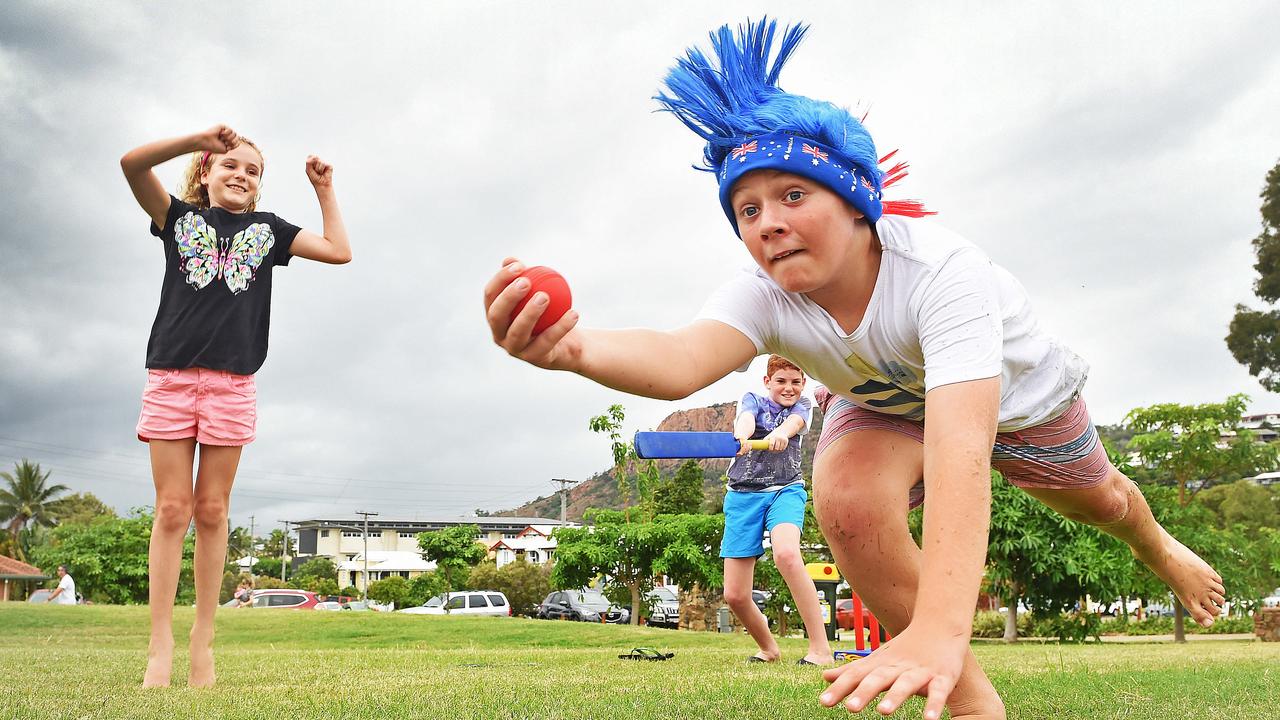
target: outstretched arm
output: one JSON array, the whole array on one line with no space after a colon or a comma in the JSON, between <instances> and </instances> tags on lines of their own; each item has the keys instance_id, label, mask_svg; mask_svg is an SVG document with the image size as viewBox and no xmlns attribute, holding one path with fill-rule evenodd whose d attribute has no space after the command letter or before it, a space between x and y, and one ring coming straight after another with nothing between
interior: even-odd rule
<instances>
[{"instance_id":1,"label":"outstretched arm","mask_svg":"<svg viewBox=\"0 0 1280 720\"><path fill-rule=\"evenodd\" d=\"M885 715L894 711L913 693L927 695L924 718L937 720L960 675L972 629L972 620L986 553L990 507L990 460L998 416L1000 377L943 385L927 393L924 451L925 506L922 568L912 619L905 630L865 660L824 672L824 679L833 684L820 697L824 705L833 706L846 696L848 709L859 712L883 691L886 695L875 709Z\"/></svg>"},{"instance_id":2,"label":"outstretched arm","mask_svg":"<svg viewBox=\"0 0 1280 720\"><path fill-rule=\"evenodd\" d=\"M226 125L219 124L203 132L152 142L129 151L120 160L122 171L138 203L158 227L164 226L171 198L153 171L155 166L184 154L197 151L207 151L217 153L227 152L239 144L239 136Z\"/></svg>"},{"instance_id":3,"label":"outstretched arm","mask_svg":"<svg viewBox=\"0 0 1280 720\"><path fill-rule=\"evenodd\" d=\"M805 425L804 418L797 414L792 414L780 425L763 438L770 443L770 450L775 451L785 450L791 438L801 432Z\"/></svg>"},{"instance_id":4,"label":"outstretched arm","mask_svg":"<svg viewBox=\"0 0 1280 720\"><path fill-rule=\"evenodd\" d=\"M547 294L538 292L513 321L510 313L531 289L527 279L516 279L525 266L513 257L505 259L501 270L486 283L484 297L486 316L494 341L511 355L542 368L574 372L609 387L632 394L661 399L682 399L750 361L757 354L753 343L739 331L718 321L702 320L669 332L645 329L606 330L577 328L578 313L571 309L553 325L535 336L531 329L547 307Z\"/></svg>"},{"instance_id":5,"label":"outstretched arm","mask_svg":"<svg viewBox=\"0 0 1280 720\"><path fill-rule=\"evenodd\" d=\"M333 264L343 264L351 261L352 255L348 237L333 187L333 166L322 161L314 155L307 158L306 173L316 192L322 215L323 233L319 234L303 229L298 232L289 250L292 256Z\"/></svg>"}]
</instances>

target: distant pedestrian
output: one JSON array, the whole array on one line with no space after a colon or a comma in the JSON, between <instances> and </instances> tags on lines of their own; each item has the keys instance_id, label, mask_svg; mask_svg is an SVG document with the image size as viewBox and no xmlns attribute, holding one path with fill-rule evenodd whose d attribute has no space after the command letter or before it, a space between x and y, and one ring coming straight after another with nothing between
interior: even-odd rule
<instances>
[{"instance_id":1,"label":"distant pedestrian","mask_svg":"<svg viewBox=\"0 0 1280 720\"><path fill-rule=\"evenodd\" d=\"M50 603L66 605L73 605L77 604L76 588L74 580L67 570L66 565L60 565L56 568L59 579L58 587L54 589L46 602Z\"/></svg>"},{"instance_id":2,"label":"distant pedestrian","mask_svg":"<svg viewBox=\"0 0 1280 720\"><path fill-rule=\"evenodd\" d=\"M253 584L250 579L246 578L240 581L234 597L237 603L234 607L240 608L252 606Z\"/></svg>"}]
</instances>

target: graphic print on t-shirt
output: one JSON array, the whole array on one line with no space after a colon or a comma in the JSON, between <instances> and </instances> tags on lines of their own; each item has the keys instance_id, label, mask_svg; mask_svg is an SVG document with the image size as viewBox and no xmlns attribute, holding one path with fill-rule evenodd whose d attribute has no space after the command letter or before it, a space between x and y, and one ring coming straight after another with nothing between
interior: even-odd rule
<instances>
[{"instance_id":1,"label":"graphic print on t-shirt","mask_svg":"<svg viewBox=\"0 0 1280 720\"><path fill-rule=\"evenodd\" d=\"M179 252L183 259L181 269L187 273L187 281L197 292L221 276L234 295L247 289L257 269L274 244L276 238L267 223L255 223L237 233L230 240L218 237L215 229L194 212L189 212L175 222L175 239Z\"/></svg>"},{"instance_id":2,"label":"graphic print on t-shirt","mask_svg":"<svg viewBox=\"0 0 1280 720\"><path fill-rule=\"evenodd\" d=\"M845 358L845 364L863 380L849 389L849 393L856 402L879 412L906 417L907 419L919 421L924 419L924 406L923 397L905 388L891 380L890 375L902 383L917 382L912 372L900 363L891 363L895 366L886 372L878 371L854 352Z\"/></svg>"}]
</instances>

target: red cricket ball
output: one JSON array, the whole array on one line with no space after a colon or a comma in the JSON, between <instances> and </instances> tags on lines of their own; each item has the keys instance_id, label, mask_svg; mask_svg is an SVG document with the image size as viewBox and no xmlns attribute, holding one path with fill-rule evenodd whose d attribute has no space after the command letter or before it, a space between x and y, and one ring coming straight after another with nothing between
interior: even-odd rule
<instances>
[{"instance_id":1,"label":"red cricket ball","mask_svg":"<svg viewBox=\"0 0 1280 720\"><path fill-rule=\"evenodd\" d=\"M543 266L534 266L523 271L518 277L527 278L531 284L529 291L513 310L511 316L512 321L538 291L548 294L549 302L545 310L535 324L532 333L537 335L555 323L570 309L572 300L570 289L564 277L551 268Z\"/></svg>"}]
</instances>

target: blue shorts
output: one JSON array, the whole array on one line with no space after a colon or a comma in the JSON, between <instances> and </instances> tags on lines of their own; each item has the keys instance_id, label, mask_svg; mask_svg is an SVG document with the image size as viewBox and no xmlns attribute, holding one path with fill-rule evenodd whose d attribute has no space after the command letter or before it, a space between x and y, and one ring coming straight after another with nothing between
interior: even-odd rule
<instances>
[{"instance_id":1,"label":"blue shorts","mask_svg":"<svg viewBox=\"0 0 1280 720\"><path fill-rule=\"evenodd\" d=\"M720 554L721 558L757 558L764 554L763 533L780 524L791 524L803 530L807 493L802 484L796 483L772 492L741 492L729 490L724 498L725 529Z\"/></svg>"}]
</instances>

